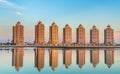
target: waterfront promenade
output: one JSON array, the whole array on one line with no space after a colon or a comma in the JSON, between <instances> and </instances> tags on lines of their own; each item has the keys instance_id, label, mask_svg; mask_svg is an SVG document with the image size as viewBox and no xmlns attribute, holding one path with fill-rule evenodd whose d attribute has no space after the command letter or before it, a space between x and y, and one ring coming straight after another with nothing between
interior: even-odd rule
<instances>
[{"instance_id":1,"label":"waterfront promenade","mask_svg":"<svg viewBox=\"0 0 120 74\"><path fill-rule=\"evenodd\" d=\"M32 47L45 48L120 48L120 46L114 46L116 45L112 46L103 46L105 45L97 46L50 46L46 45L42 46L38 45L40 46L36 45L28 45L22 46L24 45L20 46L22 45L1 45L0 48L1 48L14 47L12 48L16 47L15 48L28 47Z\"/></svg>"}]
</instances>

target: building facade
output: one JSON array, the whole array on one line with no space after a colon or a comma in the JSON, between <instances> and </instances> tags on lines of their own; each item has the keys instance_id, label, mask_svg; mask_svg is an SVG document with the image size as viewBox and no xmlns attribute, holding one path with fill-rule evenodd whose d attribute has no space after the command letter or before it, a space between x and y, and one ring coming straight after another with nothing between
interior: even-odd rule
<instances>
[{"instance_id":1,"label":"building facade","mask_svg":"<svg viewBox=\"0 0 120 74\"><path fill-rule=\"evenodd\" d=\"M104 44L107 45L114 45L114 31L109 24L106 29L104 31Z\"/></svg>"},{"instance_id":2,"label":"building facade","mask_svg":"<svg viewBox=\"0 0 120 74\"><path fill-rule=\"evenodd\" d=\"M90 44L93 46L99 45L99 30L95 27L97 26L93 26L91 30L90 31Z\"/></svg>"},{"instance_id":3,"label":"building facade","mask_svg":"<svg viewBox=\"0 0 120 74\"><path fill-rule=\"evenodd\" d=\"M38 45L44 45L45 43L45 29L44 25L41 21L39 22L38 23L35 27L35 44Z\"/></svg>"},{"instance_id":4,"label":"building facade","mask_svg":"<svg viewBox=\"0 0 120 74\"><path fill-rule=\"evenodd\" d=\"M72 31L71 27L67 24L66 24L64 29L63 27L63 44L66 45L72 45Z\"/></svg>"},{"instance_id":5,"label":"building facade","mask_svg":"<svg viewBox=\"0 0 120 74\"><path fill-rule=\"evenodd\" d=\"M85 45L85 28L80 24L78 28L76 30L76 36L77 44L80 45Z\"/></svg>"},{"instance_id":6,"label":"building facade","mask_svg":"<svg viewBox=\"0 0 120 74\"><path fill-rule=\"evenodd\" d=\"M13 44L18 45L23 45L24 43L24 26L20 24L22 23L19 22L19 20L15 26L13 26Z\"/></svg>"},{"instance_id":7,"label":"building facade","mask_svg":"<svg viewBox=\"0 0 120 74\"><path fill-rule=\"evenodd\" d=\"M49 44L51 45L55 45L55 46L59 44L58 31L58 26L53 22L49 29Z\"/></svg>"}]
</instances>

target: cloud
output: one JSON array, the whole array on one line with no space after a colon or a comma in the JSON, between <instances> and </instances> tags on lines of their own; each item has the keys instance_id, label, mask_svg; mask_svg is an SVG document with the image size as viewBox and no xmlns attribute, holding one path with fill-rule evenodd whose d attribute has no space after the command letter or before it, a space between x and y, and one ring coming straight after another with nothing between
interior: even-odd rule
<instances>
[{"instance_id":1,"label":"cloud","mask_svg":"<svg viewBox=\"0 0 120 74\"><path fill-rule=\"evenodd\" d=\"M18 5L14 3L7 0L0 0L0 4L1 4L8 7L16 9L25 9L25 8Z\"/></svg>"},{"instance_id":2,"label":"cloud","mask_svg":"<svg viewBox=\"0 0 120 74\"><path fill-rule=\"evenodd\" d=\"M14 6L14 4L5 0L0 0L0 4L1 3L4 5L10 6Z\"/></svg>"},{"instance_id":3,"label":"cloud","mask_svg":"<svg viewBox=\"0 0 120 74\"><path fill-rule=\"evenodd\" d=\"M20 6L15 3L11 2L7 0L0 0L0 5L3 5L5 7L10 8L15 10L12 10L13 13L17 15L22 16L23 15L20 11L21 10L26 9L24 7ZM19 8L19 11L18 10Z\"/></svg>"},{"instance_id":4,"label":"cloud","mask_svg":"<svg viewBox=\"0 0 120 74\"><path fill-rule=\"evenodd\" d=\"M20 12L16 12L17 15L21 16L23 14Z\"/></svg>"}]
</instances>

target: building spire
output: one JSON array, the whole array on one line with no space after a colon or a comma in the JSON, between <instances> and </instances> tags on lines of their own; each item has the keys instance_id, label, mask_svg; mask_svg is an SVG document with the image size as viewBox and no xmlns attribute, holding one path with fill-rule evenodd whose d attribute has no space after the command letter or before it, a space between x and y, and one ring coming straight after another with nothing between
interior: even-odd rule
<instances>
[{"instance_id":1,"label":"building spire","mask_svg":"<svg viewBox=\"0 0 120 74\"><path fill-rule=\"evenodd\" d=\"M97 26L93 25L93 29L94 28Z\"/></svg>"},{"instance_id":2,"label":"building spire","mask_svg":"<svg viewBox=\"0 0 120 74\"><path fill-rule=\"evenodd\" d=\"M67 24L66 23L65 27L69 26L68 27L70 26Z\"/></svg>"},{"instance_id":3,"label":"building spire","mask_svg":"<svg viewBox=\"0 0 120 74\"><path fill-rule=\"evenodd\" d=\"M17 25L20 25L21 24L19 20L17 23Z\"/></svg>"},{"instance_id":4,"label":"building spire","mask_svg":"<svg viewBox=\"0 0 120 74\"><path fill-rule=\"evenodd\" d=\"M109 23L107 27L110 27Z\"/></svg>"},{"instance_id":5,"label":"building spire","mask_svg":"<svg viewBox=\"0 0 120 74\"><path fill-rule=\"evenodd\" d=\"M38 24L41 24L43 22L39 21Z\"/></svg>"},{"instance_id":6,"label":"building spire","mask_svg":"<svg viewBox=\"0 0 120 74\"><path fill-rule=\"evenodd\" d=\"M94 29L98 29L97 28L94 24L92 28Z\"/></svg>"},{"instance_id":7,"label":"building spire","mask_svg":"<svg viewBox=\"0 0 120 74\"><path fill-rule=\"evenodd\" d=\"M57 26L55 22L54 23L53 21L52 26Z\"/></svg>"},{"instance_id":8,"label":"building spire","mask_svg":"<svg viewBox=\"0 0 120 74\"><path fill-rule=\"evenodd\" d=\"M82 24L80 24L79 27L82 27Z\"/></svg>"},{"instance_id":9,"label":"building spire","mask_svg":"<svg viewBox=\"0 0 120 74\"><path fill-rule=\"evenodd\" d=\"M51 23L54 24L55 24L55 22Z\"/></svg>"}]
</instances>

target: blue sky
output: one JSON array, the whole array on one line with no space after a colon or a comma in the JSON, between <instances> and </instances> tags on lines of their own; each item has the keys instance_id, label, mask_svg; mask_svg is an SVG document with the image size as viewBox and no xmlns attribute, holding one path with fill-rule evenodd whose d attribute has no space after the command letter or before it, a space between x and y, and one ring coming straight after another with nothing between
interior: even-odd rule
<instances>
[{"instance_id":1,"label":"blue sky","mask_svg":"<svg viewBox=\"0 0 120 74\"><path fill-rule=\"evenodd\" d=\"M49 29L49 26L53 23L51 22L56 22L56 23L59 27L59 40L62 41L62 30L65 25L65 24L69 24L73 29L73 41L74 43L76 39L75 32L77 30L75 30L78 26L79 24L83 24L83 25L86 29L86 42L89 43L89 30L93 27L91 26L96 25L100 31L100 42L103 42L104 40L103 31L109 23L115 30L115 41L116 43L120 43L119 37L120 33L116 32L120 30L120 14L119 16L120 10L120 0L28 0L0 0L0 42L4 42L8 40L8 39L12 40L12 26L16 24L17 21L21 21L21 22L25 27L25 41L29 42L29 41L33 42L34 40L34 26L39 22L37 21L41 21L45 24L46 30L46 42L48 41L49 37L48 33Z\"/></svg>"}]
</instances>

